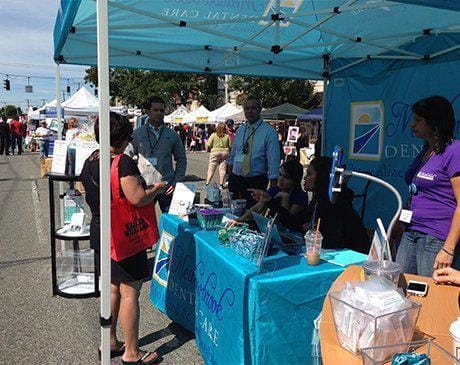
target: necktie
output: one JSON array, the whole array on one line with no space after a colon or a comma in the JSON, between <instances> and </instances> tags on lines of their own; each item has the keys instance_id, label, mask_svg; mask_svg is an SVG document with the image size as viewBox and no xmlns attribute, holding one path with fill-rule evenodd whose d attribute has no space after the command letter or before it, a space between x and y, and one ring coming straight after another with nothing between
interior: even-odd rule
<instances>
[{"instance_id":1,"label":"necktie","mask_svg":"<svg viewBox=\"0 0 460 365\"><path fill-rule=\"evenodd\" d=\"M254 130L253 126L251 126L250 129L250 133L246 143L247 143L247 152L244 156L243 164L242 169L243 175L247 175L250 171L251 165L251 158L252 146Z\"/></svg>"}]
</instances>

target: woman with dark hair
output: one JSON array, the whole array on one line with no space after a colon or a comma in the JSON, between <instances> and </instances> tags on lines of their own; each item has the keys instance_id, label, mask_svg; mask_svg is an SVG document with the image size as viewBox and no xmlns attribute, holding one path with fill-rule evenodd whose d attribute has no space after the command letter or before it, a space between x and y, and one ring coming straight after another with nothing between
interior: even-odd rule
<instances>
[{"instance_id":1,"label":"woman with dark hair","mask_svg":"<svg viewBox=\"0 0 460 365\"><path fill-rule=\"evenodd\" d=\"M410 167L405 176L406 182L409 186L410 197L407 206L410 212L411 219L405 219L406 227L397 254L396 260L402 267L404 273L417 274L423 276L432 276L433 270L451 266L460 236L460 142L454 139L455 120L453 108L449 101L441 96L432 96L418 101L412 106L413 116L411 127L414 135L425 140L425 146Z\"/></svg>"},{"instance_id":2,"label":"woman with dark hair","mask_svg":"<svg viewBox=\"0 0 460 365\"><path fill-rule=\"evenodd\" d=\"M340 193L335 204L331 204L328 196L329 176L332 163L332 159L328 157L316 157L309 165L304 180L304 190L313 194L311 201L305 209L295 215L281 207L277 208L278 220L287 228L294 231L306 231L311 228L316 226L319 218L321 218L320 232L323 234L323 248L348 248L365 253L369 252L370 244L369 238L358 214L353 208L352 203L354 196L353 190L347 188L343 188L342 193ZM266 205L270 207L270 202Z\"/></svg>"},{"instance_id":3,"label":"woman with dark hair","mask_svg":"<svg viewBox=\"0 0 460 365\"><path fill-rule=\"evenodd\" d=\"M112 321L110 334L111 350L111 357L123 355L122 364L151 364L158 358L158 354L142 351L138 347L139 313L139 304L138 299L142 282L149 278L149 270L146 251L145 250L117 262L111 259L111 309ZM120 195L125 197L131 204L138 207L143 206L152 202L157 193L161 193L165 187L164 182L156 183L148 188L143 185L138 168L133 160L123 152L130 141L133 129L128 119L118 114L111 112L110 117L110 141L111 163L117 155L122 155L119 161L119 181L121 188ZM95 151L85 162L81 174L81 179L86 191L86 200L92 212L92 217L90 227L90 246L95 252L98 265L100 261L100 229L99 162L99 151ZM116 332L118 316L124 334L125 344L118 341ZM97 120L95 126L96 138L99 142L99 121ZM97 266L96 275L101 271Z\"/></svg>"},{"instance_id":4,"label":"woman with dark hair","mask_svg":"<svg viewBox=\"0 0 460 365\"><path fill-rule=\"evenodd\" d=\"M231 141L229 136L227 133L227 129L225 123L219 123L215 131L210 137L207 144L207 149L211 152L210 156L206 182L205 187L207 187L213 178L217 166L219 166L219 181L220 187L222 190L224 186L227 164L227 159L228 159L231 147Z\"/></svg>"},{"instance_id":5,"label":"woman with dark hair","mask_svg":"<svg viewBox=\"0 0 460 365\"><path fill-rule=\"evenodd\" d=\"M279 222L285 225L285 216L289 222L289 215L296 216L305 211L308 204L308 195L301 188L301 184L303 173L303 168L297 160L289 160L280 167L280 173L277 185L268 189L267 191L256 189L250 189L252 196L257 203L241 217L235 220L238 222L244 222L252 219L252 211L259 213L268 208L272 216L280 211L284 211L283 217L279 216Z\"/></svg>"}]
</instances>

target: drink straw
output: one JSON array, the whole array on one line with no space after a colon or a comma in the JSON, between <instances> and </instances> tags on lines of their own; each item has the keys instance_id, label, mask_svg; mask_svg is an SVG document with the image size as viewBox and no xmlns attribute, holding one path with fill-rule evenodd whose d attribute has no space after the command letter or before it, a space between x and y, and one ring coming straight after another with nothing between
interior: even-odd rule
<instances>
[{"instance_id":1,"label":"drink straw","mask_svg":"<svg viewBox=\"0 0 460 365\"><path fill-rule=\"evenodd\" d=\"M320 219L319 217L317 226L316 228L314 240L313 247L313 254L316 254L316 244L319 230L321 218Z\"/></svg>"}]
</instances>

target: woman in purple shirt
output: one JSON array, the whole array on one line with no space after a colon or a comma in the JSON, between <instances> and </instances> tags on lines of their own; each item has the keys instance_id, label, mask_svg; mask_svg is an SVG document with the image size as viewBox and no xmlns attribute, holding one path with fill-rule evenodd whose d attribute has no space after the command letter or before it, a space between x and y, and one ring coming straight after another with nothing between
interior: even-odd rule
<instances>
[{"instance_id":1,"label":"woman in purple shirt","mask_svg":"<svg viewBox=\"0 0 460 365\"><path fill-rule=\"evenodd\" d=\"M405 176L410 192L408 208L412 213L411 219L409 219L398 250L396 260L403 268L403 272L425 276L432 276L434 269L444 268L452 265L454 255L460 235L460 142L454 139L455 118L452 106L448 100L440 96L432 96L416 102L412 107L414 115L411 127L415 136L422 138L426 141L424 148L410 167Z\"/></svg>"}]
</instances>

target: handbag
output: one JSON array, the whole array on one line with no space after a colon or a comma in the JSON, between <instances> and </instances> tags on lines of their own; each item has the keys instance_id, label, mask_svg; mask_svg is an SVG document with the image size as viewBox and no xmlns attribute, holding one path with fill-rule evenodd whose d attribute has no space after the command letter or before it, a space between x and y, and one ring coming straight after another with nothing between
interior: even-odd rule
<instances>
[{"instance_id":1,"label":"handbag","mask_svg":"<svg viewBox=\"0 0 460 365\"><path fill-rule=\"evenodd\" d=\"M122 153L114 158L111 168L111 189L112 193L111 210L111 258L118 262L124 259L153 246L158 241L159 237L154 202L141 207L137 207L131 204L126 198L120 196L119 162L122 156Z\"/></svg>"}]
</instances>

